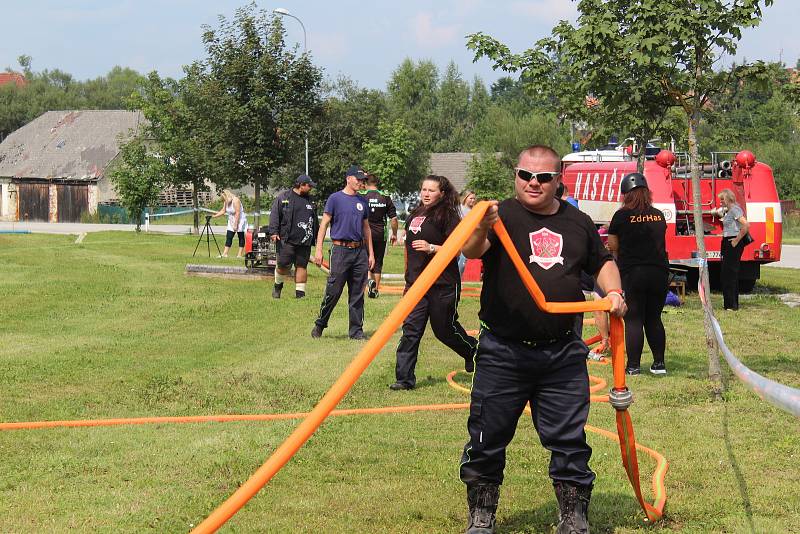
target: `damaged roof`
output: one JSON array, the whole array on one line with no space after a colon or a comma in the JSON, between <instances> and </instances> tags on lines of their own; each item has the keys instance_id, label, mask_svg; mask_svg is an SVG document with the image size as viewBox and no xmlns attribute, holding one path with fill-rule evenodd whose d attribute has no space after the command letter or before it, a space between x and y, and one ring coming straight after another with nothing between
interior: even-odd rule
<instances>
[{"instance_id":1,"label":"damaged roof","mask_svg":"<svg viewBox=\"0 0 800 534\"><path fill-rule=\"evenodd\" d=\"M144 119L141 111L107 110L83 110L79 111L49 111L9 135L0 145L0 177L95 181L104 176L105 168L119 153L120 144L137 133Z\"/></svg>"}]
</instances>

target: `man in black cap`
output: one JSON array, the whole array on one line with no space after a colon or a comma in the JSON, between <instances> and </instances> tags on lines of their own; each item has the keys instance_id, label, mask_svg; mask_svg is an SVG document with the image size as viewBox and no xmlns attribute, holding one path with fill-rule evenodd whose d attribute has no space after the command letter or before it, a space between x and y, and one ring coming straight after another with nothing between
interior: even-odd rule
<instances>
[{"instance_id":1,"label":"man in black cap","mask_svg":"<svg viewBox=\"0 0 800 534\"><path fill-rule=\"evenodd\" d=\"M275 282L272 294L273 298L280 298L285 277L290 275L292 264L295 268L296 298L303 298L305 294L307 275L307 267L310 257L311 246L314 244L318 228L318 221L315 208L309 196L311 189L316 185L308 175L301 175L296 178L293 188L282 192L275 198L271 210L269 229L272 241L277 243L278 251L277 266L275 272Z\"/></svg>"},{"instance_id":2,"label":"man in black cap","mask_svg":"<svg viewBox=\"0 0 800 534\"><path fill-rule=\"evenodd\" d=\"M319 316L311 333L311 337L318 338L327 326L329 319L346 283L348 287L349 307L349 338L363 340L364 294L368 270L373 267L374 259L370 229L368 222L368 206L366 200L358 194L360 184L366 178L363 172L357 165L353 165L345 172L346 182L343 190L333 193L327 200L317 238L314 262L320 266L322 262L323 243L329 224L331 240L333 244L330 256L330 271Z\"/></svg>"},{"instance_id":3,"label":"man in black cap","mask_svg":"<svg viewBox=\"0 0 800 534\"><path fill-rule=\"evenodd\" d=\"M368 290L368 297L373 298L378 298L383 262L386 250L386 221L389 220L391 228L390 242L393 246L397 241L398 223L396 209L389 195L385 192L378 189L379 183L378 178L372 174L366 174L366 190L361 191L368 204L368 217L375 259L374 267L369 271Z\"/></svg>"}]
</instances>

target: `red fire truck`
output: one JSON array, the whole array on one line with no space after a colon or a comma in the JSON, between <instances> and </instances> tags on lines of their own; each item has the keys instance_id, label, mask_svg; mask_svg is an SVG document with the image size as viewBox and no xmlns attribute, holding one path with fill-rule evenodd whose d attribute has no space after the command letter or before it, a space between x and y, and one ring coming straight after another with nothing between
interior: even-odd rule
<instances>
[{"instance_id":1,"label":"red fire truck","mask_svg":"<svg viewBox=\"0 0 800 534\"><path fill-rule=\"evenodd\" d=\"M701 192L702 224L695 224L693 190L688 156L677 156L669 150L662 150L645 161L644 171L653 199L653 205L664 213L667 224L666 244L670 263L674 266L690 267L689 276L696 281L698 256L695 233L698 227L703 232L709 263L709 273L712 285L718 286L722 235L722 221L717 211L719 207L718 193L727 188L733 191L750 225L750 233L755 241L744 248L740 273L740 290L750 291L759 277L761 265L780 260L782 229L781 209L771 167L757 160L750 151L711 153L711 162L701 164ZM604 150L571 153L563 159L563 180L583 211L599 225L608 224L614 213L621 205L620 181L623 176L636 170L636 162L623 150Z\"/></svg>"}]
</instances>

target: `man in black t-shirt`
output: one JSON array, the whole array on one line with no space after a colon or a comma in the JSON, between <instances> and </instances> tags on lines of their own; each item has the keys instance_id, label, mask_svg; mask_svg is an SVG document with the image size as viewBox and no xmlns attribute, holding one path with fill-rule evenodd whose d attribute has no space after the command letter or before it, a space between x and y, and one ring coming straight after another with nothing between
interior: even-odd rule
<instances>
[{"instance_id":1,"label":"man in black t-shirt","mask_svg":"<svg viewBox=\"0 0 800 534\"><path fill-rule=\"evenodd\" d=\"M295 268L295 298L304 298L307 279L307 266L309 262L311 247L315 243L318 224L316 210L309 196L311 189L316 185L308 175L299 175L295 181L293 188L282 192L277 195L271 208L269 230L272 241L276 242L278 249L277 266L275 272L275 281L272 294L273 298L280 298L285 277L290 275L292 264Z\"/></svg>"},{"instance_id":2,"label":"man in black t-shirt","mask_svg":"<svg viewBox=\"0 0 800 534\"><path fill-rule=\"evenodd\" d=\"M476 357L468 424L469 440L463 451L460 475L466 485L470 515L467 533L492 533L506 452L526 403L530 402L533 422L543 446L551 451L550 471L560 508L558 532L588 532L587 511L594 475L587 464L591 454L584 431L589 409L589 384L586 363L587 346L573 331L575 314L549 314L537 309L492 227L499 217L503 222L513 242L548 301L575 302L583 300L580 279L581 270L595 275L598 283L612 301L611 313L621 317L626 310L618 269L602 243L590 218L569 204L554 197L560 178L560 157L549 147L533 146L521 152L515 172L515 197L490 208L462 250L467 258L482 258L484 270L480 315L482 325Z\"/></svg>"},{"instance_id":3,"label":"man in black t-shirt","mask_svg":"<svg viewBox=\"0 0 800 534\"><path fill-rule=\"evenodd\" d=\"M398 221L395 207L389 195L378 189L378 178L372 174L366 174L366 189L360 193L368 202L368 219L371 232L375 262L373 268L369 271L368 294L369 298L377 298L386 248L386 220L389 219L391 228L390 242L393 246L397 241Z\"/></svg>"}]
</instances>

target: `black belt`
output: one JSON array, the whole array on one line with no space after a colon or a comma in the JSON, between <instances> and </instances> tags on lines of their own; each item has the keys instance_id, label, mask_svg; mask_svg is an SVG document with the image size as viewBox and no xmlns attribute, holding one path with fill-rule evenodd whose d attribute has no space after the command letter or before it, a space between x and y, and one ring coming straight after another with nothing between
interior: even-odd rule
<instances>
[{"instance_id":1,"label":"black belt","mask_svg":"<svg viewBox=\"0 0 800 534\"><path fill-rule=\"evenodd\" d=\"M337 240L336 239L332 240L333 245L341 246L347 248L353 249L361 247L363 243L362 241L357 241Z\"/></svg>"},{"instance_id":2,"label":"black belt","mask_svg":"<svg viewBox=\"0 0 800 534\"><path fill-rule=\"evenodd\" d=\"M523 344L531 348L535 348L569 340L570 337L574 336L574 332L570 329L565 332L562 336L557 338L536 340L513 339L501 337L493 333L492 335L501 339L518 343ZM491 332L491 329L482 320L480 323L482 329Z\"/></svg>"}]
</instances>

